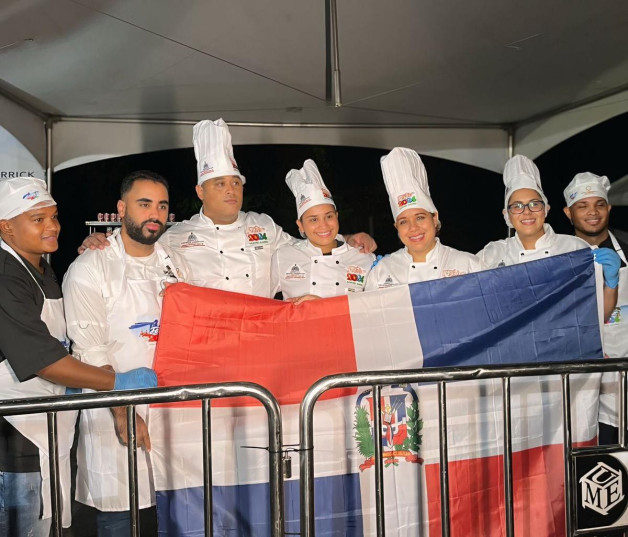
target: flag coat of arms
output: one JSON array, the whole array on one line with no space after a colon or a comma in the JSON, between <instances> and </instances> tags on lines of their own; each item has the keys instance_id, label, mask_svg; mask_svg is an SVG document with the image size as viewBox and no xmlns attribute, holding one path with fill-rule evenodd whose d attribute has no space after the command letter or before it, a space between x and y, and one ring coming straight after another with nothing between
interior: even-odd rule
<instances>
[{"instance_id":1,"label":"flag coat of arms","mask_svg":"<svg viewBox=\"0 0 628 537\"><path fill-rule=\"evenodd\" d=\"M307 302L300 305L181 284L170 287L165 295L155 366L161 386L239 381L255 382L269 389L281 404L284 446L298 448L299 405L307 389L322 376L346 372L472 365L499 365L601 358L599 282L589 249L538 261L462 276L365 293ZM317 404L314 417L316 536L375 535L374 441L382 441L387 536L440 536L438 401L434 384L388 386L382 392L382 432L374 435L373 395L370 387L329 391ZM503 476L502 388L500 379L449 383L447 391L450 503L452 535L505 536ZM531 377L512 380L514 500L516 535L551 536L564 535L562 394L560 377ZM270 536L266 413L254 400L239 398L212 402L214 532L219 535ZM149 420L160 535L204 536L201 407L183 403L150 408ZM581 446L595 442L600 375L573 375L571 382L573 439ZM299 533L298 453L292 453L293 477L285 481L286 533Z\"/></svg>"}]
</instances>

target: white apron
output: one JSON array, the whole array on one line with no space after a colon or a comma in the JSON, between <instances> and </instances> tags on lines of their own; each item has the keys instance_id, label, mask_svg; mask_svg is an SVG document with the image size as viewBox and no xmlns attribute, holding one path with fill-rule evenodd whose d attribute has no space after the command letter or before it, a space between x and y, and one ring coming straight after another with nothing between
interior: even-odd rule
<instances>
[{"instance_id":1,"label":"white apron","mask_svg":"<svg viewBox=\"0 0 628 537\"><path fill-rule=\"evenodd\" d=\"M604 353L611 358L619 358L628 357L628 266L620 269L619 276L618 298L616 307L604 325ZM618 400L616 395L618 388L618 373L603 373L600 400L600 422L618 427ZM628 265L625 252L623 252L615 237L609 232L610 237L615 250L623 261Z\"/></svg>"},{"instance_id":2,"label":"white apron","mask_svg":"<svg viewBox=\"0 0 628 537\"><path fill-rule=\"evenodd\" d=\"M106 304L110 346L108 353L110 363L116 372L124 372L140 367L152 367L158 332L162 300L159 295L162 281L166 278L164 267L173 265L164 249L157 243L155 247L160 266L153 279L135 279L130 274L122 241L118 235L116 239L123 259L115 259L124 266L122 285L111 282L103 284L103 294ZM103 511L123 511L129 509L128 488L128 462L127 447L122 445L115 434L114 420L109 408L85 410L81 415L77 460L78 468L76 496L77 500ZM139 448L137 454L139 508L147 508L154 504L154 487L149 453ZM148 423L146 405L136 406L137 413Z\"/></svg>"},{"instance_id":3,"label":"white apron","mask_svg":"<svg viewBox=\"0 0 628 537\"><path fill-rule=\"evenodd\" d=\"M6 420L39 449L39 453L42 481L43 518L52 517L50 490L50 475L48 449L47 416L42 414L15 416L5 416ZM60 487L62 500L62 525L68 528L71 524L71 494L70 451L73 441L77 411L65 411L57 414L57 419ZM65 387L37 377L20 383L6 359L0 365L0 399L11 399L65 395ZM62 299L47 299L39 284L27 268L22 260L10 246L3 242L0 246L16 258L37 284L44 296L44 303L41 314L41 319L46 325L51 335L67 346L69 341L67 337L63 304Z\"/></svg>"}]
</instances>

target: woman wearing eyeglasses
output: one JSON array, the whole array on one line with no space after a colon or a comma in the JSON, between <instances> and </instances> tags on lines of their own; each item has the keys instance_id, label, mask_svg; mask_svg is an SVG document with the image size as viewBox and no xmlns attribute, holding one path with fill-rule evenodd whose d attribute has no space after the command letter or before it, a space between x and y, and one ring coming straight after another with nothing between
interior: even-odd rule
<instances>
[{"instance_id":1,"label":"woman wearing eyeglasses","mask_svg":"<svg viewBox=\"0 0 628 537\"><path fill-rule=\"evenodd\" d=\"M488 243L477 255L488 268L493 268L531 261L551 256L558 255L589 247L588 243L575 236L554 233L550 225L545 223L546 216L550 208L542 189L539 170L531 160L521 155L516 155L506 163L503 178L506 189L503 214L507 225L517 231L513 237ZM594 254L595 260L603 266L604 280L604 311L607 318L613 310L617 297L616 281L620 264L619 258L615 252L607 248L596 249Z\"/></svg>"}]
</instances>

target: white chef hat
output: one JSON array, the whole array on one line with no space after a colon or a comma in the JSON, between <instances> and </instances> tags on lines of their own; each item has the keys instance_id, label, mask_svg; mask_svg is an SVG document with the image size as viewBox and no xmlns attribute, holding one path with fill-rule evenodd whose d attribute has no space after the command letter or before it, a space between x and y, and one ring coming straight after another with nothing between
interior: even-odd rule
<instances>
[{"instance_id":1,"label":"white chef hat","mask_svg":"<svg viewBox=\"0 0 628 537\"><path fill-rule=\"evenodd\" d=\"M20 215L36 207L45 207L56 205L56 202L48 192L46 183L42 179L31 177L20 177L0 180L0 220L7 220Z\"/></svg>"},{"instance_id":2,"label":"white chef hat","mask_svg":"<svg viewBox=\"0 0 628 537\"><path fill-rule=\"evenodd\" d=\"M245 177L241 174L234 158L230 132L228 126L222 118L215 121L204 120L196 124L193 129L193 139L195 156L197 161L197 173L199 185L210 179L233 175L238 176L245 184Z\"/></svg>"},{"instance_id":3,"label":"white chef hat","mask_svg":"<svg viewBox=\"0 0 628 537\"><path fill-rule=\"evenodd\" d=\"M336 206L329 191L326 187L319 171L314 161L309 159L304 162L302 169L293 169L286 175L286 183L292 192L296 199L297 214L299 219L309 208L319 205L330 204Z\"/></svg>"},{"instance_id":4,"label":"white chef hat","mask_svg":"<svg viewBox=\"0 0 628 537\"><path fill-rule=\"evenodd\" d=\"M608 202L608 192L611 186L608 177L604 176L598 176L590 172L578 173L567 186L564 191L564 198L568 208L576 202L584 198L593 197L599 197Z\"/></svg>"},{"instance_id":5,"label":"white chef hat","mask_svg":"<svg viewBox=\"0 0 628 537\"><path fill-rule=\"evenodd\" d=\"M505 166L503 176L503 180L505 187L504 212L504 218L508 227L513 227L508 214L508 202L512 194L519 189L531 189L536 191L544 202L546 216L549 209L548 205L548 201L542 189L541 182L540 173L537 167L532 160L522 155L516 155L508 160Z\"/></svg>"},{"instance_id":6,"label":"white chef hat","mask_svg":"<svg viewBox=\"0 0 628 537\"><path fill-rule=\"evenodd\" d=\"M416 151L406 148L396 147L389 154L381 158L380 162L394 220L406 209L418 208L424 209L431 213L438 212L430 196L427 174L425 167Z\"/></svg>"}]
</instances>

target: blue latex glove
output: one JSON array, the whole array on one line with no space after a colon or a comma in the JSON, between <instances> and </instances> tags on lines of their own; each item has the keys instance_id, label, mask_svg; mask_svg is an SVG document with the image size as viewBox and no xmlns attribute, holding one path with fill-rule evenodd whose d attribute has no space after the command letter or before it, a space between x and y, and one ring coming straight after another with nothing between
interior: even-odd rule
<instances>
[{"instance_id":1,"label":"blue latex glove","mask_svg":"<svg viewBox=\"0 0 628 537\"><path fill-rule=\"evenodd\" d=\"M619 282L619 271L621 264L620 256L613 250L608 248L598 248L598 249L593 250L594 261L602 265L603 269L604 282L606 286L613 289L617 287Z\"/></svg>"},{"instance_id":2,"label":"blue latex glove","mask_svg":"<svg viewBox=\"0 0 628 537\"><path fill-rule=\"evenodd\" d=\"M66 387L65 395L69 395L80 394L82 393L82 388L74 388Z\"/></svg>"},{"instance_id":3,"label":"blue latex glove","mask_svg":"<svg viewBox=\"0 0 628 537\"><path fill-rule=\"evenodd\" d=\"M149 368L142 367L123 373L116 373L115 375L114 390L130 390L157 387L157 377L155 372Z\"/></svg>"}]
</instances>

